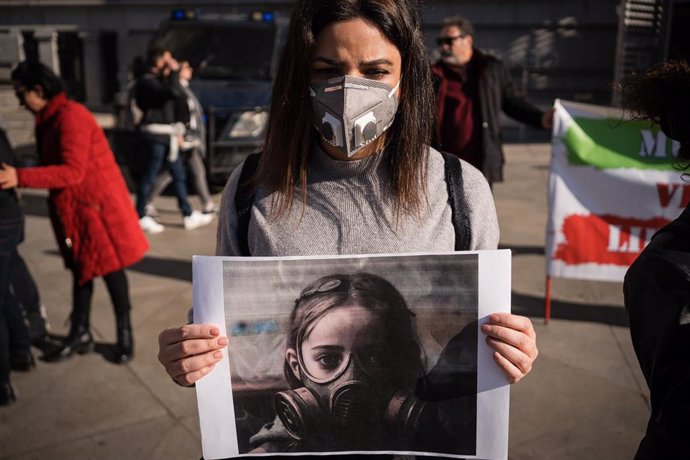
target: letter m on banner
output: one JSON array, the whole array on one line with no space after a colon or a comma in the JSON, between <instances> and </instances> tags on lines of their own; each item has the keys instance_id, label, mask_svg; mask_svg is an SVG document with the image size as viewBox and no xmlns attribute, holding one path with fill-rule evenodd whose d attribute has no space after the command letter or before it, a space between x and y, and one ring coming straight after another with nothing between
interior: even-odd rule
<instances>
[{"instance_id":1,"label":"letter m on banner","mask_svg":"<svg viewBox=\"0 0 690 460\"><path fill-rule=\"evenodd\" d=\"M648 243L655 232L678 216L690 201L690 186L681 180L681 173L672 167L679 147L649 123L629 120L617 109L557 100L549 182L549 215L546 246L547 260L547 276L614 281L622 281L626 270Z\"/></svg>"}]
</instances>

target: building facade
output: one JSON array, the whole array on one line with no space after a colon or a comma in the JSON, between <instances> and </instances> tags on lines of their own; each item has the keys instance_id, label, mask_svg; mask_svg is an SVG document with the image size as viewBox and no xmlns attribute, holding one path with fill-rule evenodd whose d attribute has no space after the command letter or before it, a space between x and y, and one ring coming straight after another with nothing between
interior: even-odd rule
<instances>
[{"instance_id":1,"label":"building facade","mask_svg":"<svg viewBox=\"0 0 690 460\"><path fill-rule=\"evenodd\" d=\"M544 107L557 98L608 105L612 100L611 82L638 68L676 53L681 56L687 53L686 24L690 18L690 0L491 0L427 0L422 8L427 43L432 44L444 17L460 14L472 20L476 29L475 44L505 60L517 84L533 100ZM288 17L295 0L254 1L250 0L206 0L181 2L165 0L3 0L0 4L0 85L8 83L9 69L23 58L39 59L60 73L67 83L71 95L96 110L107 110L128 81L128 67L135 57L144 55L149 41L161 22L176 8L192 8L204 14L249 14L255 10L273 11L280 17ZM635 31L635 20L647 13L647 26ZM627 41L644 42L642 47L626 46ZM430 58L435 59L435 50L430 49ZM228 46L250 46L244 42Z\"/></svg>"}]
</instances>

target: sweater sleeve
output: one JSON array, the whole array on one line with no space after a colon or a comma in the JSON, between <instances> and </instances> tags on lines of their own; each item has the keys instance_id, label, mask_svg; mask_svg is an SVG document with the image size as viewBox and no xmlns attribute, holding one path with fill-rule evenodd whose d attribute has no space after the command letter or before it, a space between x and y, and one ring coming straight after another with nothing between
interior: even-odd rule
<instances>
[{"instance_id":1,"label":"sweater sleeve","mask_svg":"<svg viewBox=\"0 0 690 460\"><path fill-rule=\"evenodd\" d=\"M91 123L73 111L62 116L57 127L60 132L58 149L61 162L56 165L25 168L17 168L18 187L59 189L80 184L84 179L91 146Z\"/></svg>"},{"instance_id":2,"label":"sweater sleeve","mask_svg":"<svg viewBox=\"0 0 690 460\"><path fill-rule=\"evenodd\" d=\"M240 256L241 252L237 235L238 222L235 204L235 198L240 174L244 163L236 167L227 182L222 195L217 230L216 251L216 255L221 256Z\"/></svg>"},{"instance_id":3,"label":"sweater sleeve","mask_svg":"<svg viewBox=\"0 0 690 460\"><path fill-rule=\"evenodd\" d=\"M470 164L460 159L462 166L463 186L466 197L466 202L469 206L469 218L471 231L470 250L488 250L497 249L499 241L500 234L497 215L492 193L487 181L481 172Z\"/></svg>"},{"instance_id":4,"label":"sweater sleeve","mask_svg":"<svg viewBox=\"0 0 690 460\"><path fill-rule=\"evenodd\" d=\"M543 129L541 122L544 112L540 109L528 101L523 95L519 93L514 82L510 76L505 66L498 61L496 71L498 72L502 96L502 109L504 113L515 120L533 127L537 129Z\"/></svg>"}]
</instances>

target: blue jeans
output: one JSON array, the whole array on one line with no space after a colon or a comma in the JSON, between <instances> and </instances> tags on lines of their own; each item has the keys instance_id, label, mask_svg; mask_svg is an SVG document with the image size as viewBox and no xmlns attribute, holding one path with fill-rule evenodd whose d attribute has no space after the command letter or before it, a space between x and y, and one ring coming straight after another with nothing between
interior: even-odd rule
<instances>
[{"instance_id":1,"label":"blue jeans","mask_svg":"<svg viewBox=\"0 0 690 460\"><path fill-rule=\"evenodd\" d=\"M188 201L188 196L184 166L179 155L177 159L173 162L167 161L169 146L167 143L149 141L149 161L146 169L142 175L138 190L136 204L136 209L140 219L145 216L145 207L154 182L164 162L169 170L173 180L173 184L178 203L179 209L185 217L192 214L192 209Z\"/></svg>"},{"instance_id":2,"label":"blue jeans","mask_svg":"<svg viewBox=\"0 0 690 460\"><path fill-rule=\"evenodd\" d=\"M30 346L28 332L24 323L21 307L10 289L10 262L18 245L23 239L24 225L22 215L16 217L1 219L0 224L0 383L9 383L10 361L10 348L27 352Z\"/></svg>"}]
</instances>

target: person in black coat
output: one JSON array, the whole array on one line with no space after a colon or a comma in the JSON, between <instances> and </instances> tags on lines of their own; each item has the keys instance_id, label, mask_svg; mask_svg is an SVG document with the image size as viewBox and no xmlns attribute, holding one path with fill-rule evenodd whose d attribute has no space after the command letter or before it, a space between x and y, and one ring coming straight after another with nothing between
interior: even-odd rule
<instances>
[{"instance_id":1,"label":"person in black coat","mask_svg":"<svg viewBox=\"0 0 690 460\"><path fill-rule=\"evenodd\" d=\"M526 100L518 91L503 63L497 58L484 53L474 47L474 27L470 21L462 17L450 17L444 21L437 43L442 57L432 68L436 81L437 107L434 145L439 149L456 155L482 171L490 184L503 180L504 157L500 121L501 112L518 121L538 129L552 129L553 109L543 111Z\"/></svg>"},{"instance_id":2,"label":"person in black coat","mask_svg":"<svg viewBox=\"0 0 690 460\"><path fill-rule=\"evenodd\" d=\"M690 205L679 218L657 232L649 244L629 269L625 277L624 286L625 305L629 315L632 343L650 392L651 414L645 435L640 444L635 459L686 459L690 454L690 308ZM657 122L668 137L681 143L677 161L679 169L687 170L690 165L690 67L684 62L665 62L654 67L644 74L623 84L621 88L624 103L636 118L649 119Z\"/></svg>"},{"instance_id":3,"label":"person in black coat","mask_svg":"<svg viewBox=\"0 0 690 460\"><path fill-rule=\"evenodd\" d=\"M30 344L28 332L23 319L22 309L10 287L12 257L16 254L16 250L24 235L24 217L14 189L0 190L0 406L10 405L16 398L13 388L10 383L10 370L29 370L33 365L34 361L30 351ZM2 129L0 129L0 165L16 165L16 159Z\"/></svg>"}]
</instances>

